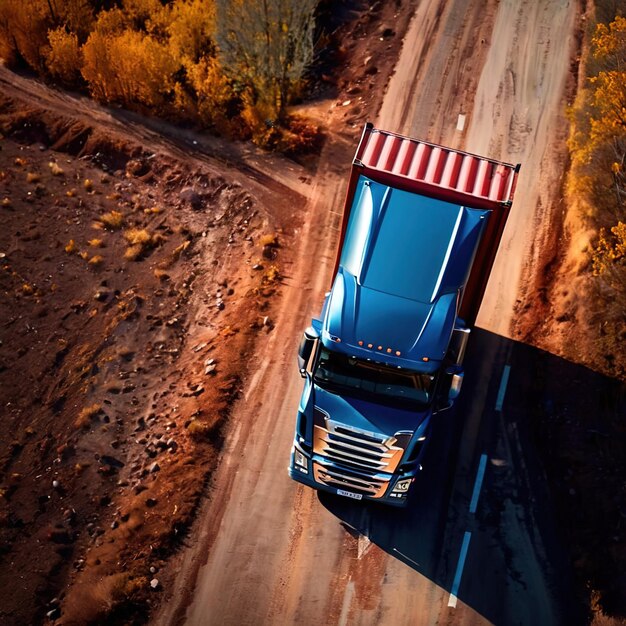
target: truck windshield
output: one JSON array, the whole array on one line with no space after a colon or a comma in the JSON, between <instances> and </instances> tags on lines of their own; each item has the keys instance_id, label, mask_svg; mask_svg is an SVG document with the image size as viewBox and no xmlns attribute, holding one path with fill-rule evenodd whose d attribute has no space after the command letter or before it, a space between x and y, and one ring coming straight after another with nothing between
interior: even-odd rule
<instances>
[{"instance_id":1,"label":"truck windshield","mask_svg":"<svg viewBox=\"0 0 626 626\"><path fill-rule=\"evenodd\" d=\"M319 386L331 391L336 387L347 388L378 396L395 399L399 405L419 409L429 404L435 385L435 375L395 368L369 361L354 358L320 347L317 364L315 368L314 379Z\"/></svg>"}]
</instances>

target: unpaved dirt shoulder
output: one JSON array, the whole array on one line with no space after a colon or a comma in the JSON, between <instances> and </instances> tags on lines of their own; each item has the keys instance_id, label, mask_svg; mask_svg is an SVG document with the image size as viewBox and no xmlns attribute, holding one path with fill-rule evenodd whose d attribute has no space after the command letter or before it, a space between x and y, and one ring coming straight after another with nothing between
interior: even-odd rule
<instances>
[{"instance_id":1,"label":"unpaved dirt shoulder","mask_svg":"<svg viewBox=\"0 0 626 626\"><path fill-rule=\"evenodd\" d=\"M3 409L0 455L0 484L4 506L0 522L0 613L4 624L40 622L47 613L68 623L81 623L106 617L144 615L161 587L158 571L185 534L221 446L220 432L233 400L238 396L247 362L245 357L258 334L271 332L271 303L279 283L281 239L289 237L287 216L294 208L277 197L270 207L249 191L259 187L253 180L247 188L198 160L181 159L176 152L69 114L66 106L43 110L19 94L9 98L5 91L0 104L0 177L2 201L1 258L0 399Z\"/></svg>"}]
</instances>

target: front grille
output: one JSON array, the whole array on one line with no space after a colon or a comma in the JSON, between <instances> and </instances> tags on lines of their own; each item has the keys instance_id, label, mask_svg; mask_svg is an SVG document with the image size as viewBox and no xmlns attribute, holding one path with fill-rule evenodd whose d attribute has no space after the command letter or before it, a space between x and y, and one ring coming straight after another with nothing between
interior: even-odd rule
<instances>
[{"instance_id":1,"label":"front grille","mask_svg":"<svg viewBox=\"0 0 626 626\"><path fill-rule=\"evenodd\" d=\"M317 434L320 440L320 453L332 460L357 470L368 470L376 472L393 472L404 449L395 446L396 438L368 432L342 425L336 425L329 418L326 422L326 428L320 428Z\"/></svg>"},{"instance_id":2,"label":"front grille","mask_svg":"<svg viewBox=\"0 0 626 626\"><path fill-rule=\"evenodd\" d=\"M314 452L321 457L315 469L315 480L340 489L347 489L378 498L384 494L391 476L398 466L405 449L399 444L396 437L381 434L334 423L328 416L324 415L323 425L318 419L314 429ZM402 443L407 438L402 436Z\"/></svg>"}]
</instances>

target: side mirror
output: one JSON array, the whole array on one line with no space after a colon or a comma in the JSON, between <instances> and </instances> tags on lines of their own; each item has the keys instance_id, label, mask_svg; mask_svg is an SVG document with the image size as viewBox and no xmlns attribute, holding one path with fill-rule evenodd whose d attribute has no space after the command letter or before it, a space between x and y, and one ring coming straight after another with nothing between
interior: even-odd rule
<instances>
[{"instance_id":1,"label":"side mirror","mask_svg":"<svg viewBox=\"0 0 626 626\"><path fill-rule=\"evenodd\" d=\"M318 332L310 325L304 332L298 351L298 356L297 358L299 371L302 377L306 377L306 369L312 354L315 344L319 338Z\"/></svg>"},{"instance_id":2,"label":"side mirror","mask_svg":"<svg viewBox=\"0 0 626 626\"><path fill-rule=\"evenodd\" d=\"M459 366L454 366L447 369L446 372L447 374L451 375L451 382L449 391L448 396L448 400L452 402L457 399L460 393L461 388L464 374L463 369Z\"/></svg>"}]
</instances>

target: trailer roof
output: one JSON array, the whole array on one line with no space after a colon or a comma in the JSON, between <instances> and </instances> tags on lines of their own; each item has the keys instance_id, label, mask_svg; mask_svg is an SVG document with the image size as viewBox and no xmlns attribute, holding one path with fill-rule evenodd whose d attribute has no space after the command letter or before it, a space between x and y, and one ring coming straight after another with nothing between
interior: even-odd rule
<instances>
[{"instance_id":1,"label":"trailer roof","mask_svg":"<svg viewBox=\"0 0 626 626\"><path fill-rule=\"evenodd\" d=\"M512 201L519 167L510 164L373 128L372 124L367 124L355 157L354 165L363 168L361 172L374 180L410 191L478 208L494 209Z\"/></svg>"}]
</instances>

